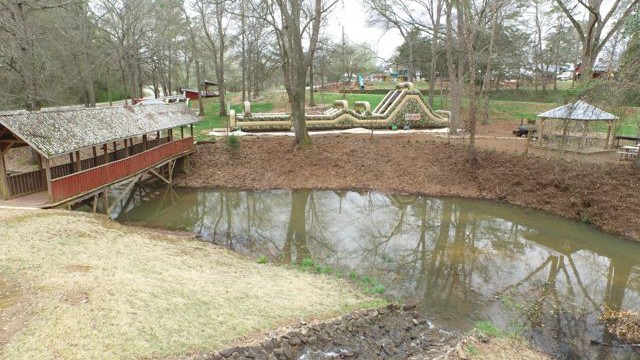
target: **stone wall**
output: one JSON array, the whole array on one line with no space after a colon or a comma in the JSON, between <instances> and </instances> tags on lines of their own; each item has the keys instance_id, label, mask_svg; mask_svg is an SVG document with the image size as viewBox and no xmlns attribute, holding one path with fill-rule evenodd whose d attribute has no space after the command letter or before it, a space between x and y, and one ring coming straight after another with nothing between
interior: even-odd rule
<instances>
[{"instance_id":1,"label":"stone wall","mask_svg":"<svg viewBox=\"0 0 640 360\"><path fill-rule=\"evenodd\" d=\"M190 357L194 360L251 359L278 360L305 359L303 360L344 358L353 359L414 359L433 358L444 353L456 343L457 336L444 330L439 329L419 314L410 306L400 307L395 304L383 308L366 311L359 311L321 323L309 324L302 322L287 329L280 335L272 334L261 342L250 345L230 348L211 354L206 354Z\"/></svg>"}]
</instances>

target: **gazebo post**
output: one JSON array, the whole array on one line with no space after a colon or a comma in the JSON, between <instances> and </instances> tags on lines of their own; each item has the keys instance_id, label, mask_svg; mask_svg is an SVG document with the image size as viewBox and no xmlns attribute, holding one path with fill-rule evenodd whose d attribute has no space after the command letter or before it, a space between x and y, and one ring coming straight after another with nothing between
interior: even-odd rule
<instances>
[{"instance_id":1,"label":"gazebo post","mask_svg":"<svg viewBox=\"0 0 640 360\"><path fill-rule=\"evenodd\" d=\"M608 128L606 141L605 145L605 149L609 149L609 146L611 137L612 125L612 121L608 121Z\"/></svg>"},{"instance_id":2,"label":"gazebo post","mask_svg":"<svg viewBox=\"0 0 640 360\"><path fill-rule=\"evenodd\" d=\"M585 120L584 122L583 120L583 136L582 147L584 148L586 147L588 132L589 122Z\"/></svg>"}]
</instances>

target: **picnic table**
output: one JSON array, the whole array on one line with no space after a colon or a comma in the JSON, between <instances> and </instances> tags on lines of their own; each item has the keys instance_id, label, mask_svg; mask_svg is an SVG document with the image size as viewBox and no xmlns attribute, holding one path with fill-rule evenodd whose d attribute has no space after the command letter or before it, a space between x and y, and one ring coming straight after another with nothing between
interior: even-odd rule
<instances>
[{"instance_id":1,"label":"picnic table","mask_svg":"<svg viewBox=\"0 0 640 360\"><path fill-rule=\"evenodd\" d=\"M621 151L617 151L620 156L620 160L633 160L638 154L639 149L640 147L638 146L623 146Z\"/></svg>"},{"instance_id":2,"label":"picnic table","mask_svg":"<svg viewBox=\"0 0 640 360\"><path fill-rule=\"evenodd\" d=\"M626 140L635 141L635 142L637 146L640 142L640 137L638 136L629 136L621 135L617 135L615 136L616 142L616 147L619 147L619 141L622 140Z\"/></svg>"}]
</instances>

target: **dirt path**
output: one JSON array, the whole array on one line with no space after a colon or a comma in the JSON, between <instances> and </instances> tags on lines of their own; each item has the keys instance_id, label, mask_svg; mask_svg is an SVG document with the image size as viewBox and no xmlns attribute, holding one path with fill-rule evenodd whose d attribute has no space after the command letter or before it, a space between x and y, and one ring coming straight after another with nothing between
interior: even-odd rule
<instances>
[{"instance_id":1,"label":"dirt path","mask_svg":"<svg viewBox=\"0 0 640 360\"><path fill-rule=\"evenodd\" d=\"M640 241L640 195L640 172L628 164L597 164L546 158L540 155L525 157L510 150L481 150L477 164L472 166L467 163L465 147L457 144L449 144L444 140L421 134L409 136L381 136L370 139L368 135L336 135L314 137L314 145L303 149L295 147L291 138L242 138L237 149L231 150L226 147L224 140L211 144L200 145L192 160L191 172L176 179L178 185L194 187L231 187L247 189L266 189L281 188L348 189L377 190L386 192L481 198L503 201L545 211L584 222L611 233Z\"/></svg>"}]
</instances>

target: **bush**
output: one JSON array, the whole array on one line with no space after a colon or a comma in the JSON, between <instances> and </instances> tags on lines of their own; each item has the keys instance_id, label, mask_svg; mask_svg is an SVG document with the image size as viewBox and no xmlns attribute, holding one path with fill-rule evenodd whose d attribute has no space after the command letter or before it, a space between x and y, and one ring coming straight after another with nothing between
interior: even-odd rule
<instances>
[{"instance_id":1,"label":"bush","mask_svg":"<svg viewBox=\"0 0 640 360\"><path fill-rule=\"evenodd\" d=\"M238 137L234 135L229 135L227 138L227 146L231 149L238 149L240 145L240 142Z\"/></svg>"}]
</instances>

